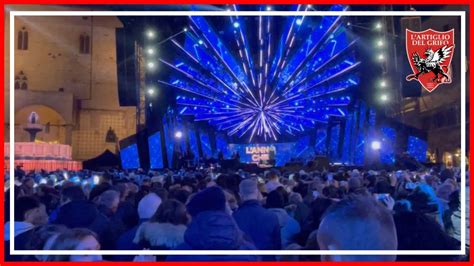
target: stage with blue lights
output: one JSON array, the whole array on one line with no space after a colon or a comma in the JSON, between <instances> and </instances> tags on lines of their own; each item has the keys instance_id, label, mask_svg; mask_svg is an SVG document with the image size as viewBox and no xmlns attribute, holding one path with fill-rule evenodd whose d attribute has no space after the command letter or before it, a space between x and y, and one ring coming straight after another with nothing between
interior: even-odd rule
<instances>
[{"instance_id":1,"label":"stage with blue lights","mask_svg":"<svg viewBox=\"0 0 474 266\"><path fill-rule=\"evenodd\" d=\"M176 104L169 107L156 123L163 123L148 134L149 166L155 169L180 167L183 160L189 165L196 165L211 158L231 158L238 153L242 163L258 163L271 161L276 166L281 166L290 161L307 161L316 156L327 157L331 163L361 166L370 161L385 165L395 165L397 153L402 150L422 162L426 159L426 139L419 136L401 135L404 130L388 124L383 126L384 115L361 99L360 62L357 57L356 46L359 40L349 31L343 17L337 16L189 16L183 39L171 36L170 41L174 57L159 58L160 63L170 74L158 80L159 86L174 92ZM343 5L319 6L322 11L342 11L347 8ZM122 160L127 166L132 165L130 151L126 150ZM308 5L293 5L293 11L307 11ZM232 10L239 11L242 7L232 4Z\"/></svg>"},{"instance_id":2,"label":"stage with blue lights","mask_svg":"<svg viewBox=\"0 0 474 266\"><path fill-rule=\"evenodd\" d=\"M241 16L213 17L191 16L184 43L179 43L176 39L171 40L180 55L172 63L160 58L161 63L173 70L175 74L168 80L159 80L161 84L172 87L181 92L176 98L180 115L192 116L195 121L206 121L220 131L225 131L228 135L246 139L248 142L259 141L279 141L283 135L301 136L318 125L327 124L331 117L346 117L354 100L352 96L360 80L356 71L359 64L354 55L354 45L357 41L348 37L341 16L263 16L249 17ZM338 11L345 10L343 5L333 5L329 10ZM304 8L296 4L294 10Z\"/></svg>"}]
</instances>

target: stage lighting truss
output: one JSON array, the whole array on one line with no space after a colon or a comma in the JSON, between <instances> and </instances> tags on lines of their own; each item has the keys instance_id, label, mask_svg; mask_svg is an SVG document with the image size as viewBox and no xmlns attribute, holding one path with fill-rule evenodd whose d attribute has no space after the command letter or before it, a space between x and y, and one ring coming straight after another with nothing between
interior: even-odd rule
<instances>
[{"instance_id":1,"label":"stage lighting truss","mask_svg":"<svg viewBox=\"0 0 474 266\"><path fill-rule=\"evenodd\" d=\"M359 82L356 69L361 63L356 61L354 54L356 39L348 37L343 16L261 16L254 17L231 16L217 17L189 16L190 24L183 44L174 39L171 40L180 55L171 62L161 58L162 63L174 70L171 79L158 81L179 90L180 94L176 97L180 115L192 115L196 121L207 121L219 130L226 131L228 135L241 137L248 136L250 141L258 136L266 140L277 140L283 134L298 135L320 123L326 124L331 116L347 116L348 107L353 100L353 93ZM307 11L309 7L302 5L296 5L293 10ZM345 10L345 6L337 5L329 9L336 11ZM239 8L234 5L233 10Z\"/></svg>"}]
</instances>

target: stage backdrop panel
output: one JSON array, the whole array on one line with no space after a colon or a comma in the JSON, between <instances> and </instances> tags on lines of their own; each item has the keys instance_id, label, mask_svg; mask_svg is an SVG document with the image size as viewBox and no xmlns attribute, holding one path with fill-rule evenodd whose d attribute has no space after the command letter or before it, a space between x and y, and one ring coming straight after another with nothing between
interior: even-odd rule
<instances>
[{"instance_id":1,"label":"stage backdrop panel","mask_svg":"<svg viewBox=\"0 0 474 266\"><path fill-rule=\"evenodd\" d=\"M140 164L138 148L137 144L133 144L129 146L120 150L120 155L123 169L135 169L140 168Z\"/></svg>"},{"instance_id":2,"label":"stage backdrop panel","mask_svg":"<svg viewBox=\"0 0 474 266\"><path fill-rule=\"evenodd\" d=\"M407 151L410 156L414 157L417 161L422 162L426 162L427 156L427 149L428 147L427 142L415 136L409 136L408 139Z\"/></svg>"},{"instance_id":3,"label":"stage backdrop panel","mask_svg":"<svg viewBox=\"0 0 474 266\"><path fill-rule=\"evenodd\" d=\"M160 169L164 168L164 167L161 142L161 134L160 132L156 132L148 137L149 150L150 156L150 167L153 169Z\"/></svg>"}]
</instances>

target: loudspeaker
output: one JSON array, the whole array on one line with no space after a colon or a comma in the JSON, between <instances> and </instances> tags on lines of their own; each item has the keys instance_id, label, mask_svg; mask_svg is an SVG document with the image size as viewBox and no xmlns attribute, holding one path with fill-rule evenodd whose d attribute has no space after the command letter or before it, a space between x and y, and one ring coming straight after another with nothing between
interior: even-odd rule
<instances>
[{"instance_id":1,"label":"loudspeaker","mask_svg":"<svg viewBox=\"0 0 474 266\"><path fill-rule=\"evenodd\" d=\"M149 169L150 167L149 144L148 146L148 132L145 128L145 130L139 131L136 135L136 139L138 148L140 163L141 168L145 169Z\"/></svg>"},{"instance_id":2,"label":"loudspeaker","mask_svg":"<svg viewBox=\"0 0 474 266\"><path fill-rule=\"evenodd\" d=\"M131 36L135 36L129 33L125 28L120 28L116 30L116 48L117 70L117 75L119 99L120 106L137 106L137 89L136 64L135 41Z\"/></svg>"}]
</instances>

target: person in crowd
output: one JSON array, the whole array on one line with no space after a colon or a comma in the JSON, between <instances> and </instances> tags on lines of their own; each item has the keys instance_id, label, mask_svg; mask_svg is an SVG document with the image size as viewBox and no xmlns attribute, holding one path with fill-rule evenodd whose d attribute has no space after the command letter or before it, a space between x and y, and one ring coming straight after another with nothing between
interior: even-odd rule
<instances>
[{"instance_id":1,"label":"person in crowd","mask_svg":"<svg viewBox=\"0 0 474 266\"><path fill-rule=\"evenodd\" d=\"M257 181L253 179L246 179L241 182L239 187L241 202L240 206L233 214L234 218L241 230L247 234L253 241L256 247L261 250L276 250L281 249L282 245L281 240L280 224L277 216L272 212L262 207L261 199L262 201L261 195L258 189Z\"/></svg>"},{"instance_id":2,"label":"person in crowd","mask_svg":"<svg viewBox=\"0 0 474 266\"><path fill-rule=\"evenodd\" d=\"M300 193L292 192L289 195L289 205L292 206L292 215L295 220L301 225L303 225L305 220L306 220L310 212L310 208L304 202L302 197Z\"/></svg>"},{"instance_id":3,"label":"person in crowd","mask_svg":"<svg viewBox=\"0 0 474 266\"><path fill-rule=\"evenodd\" d=\"M67 227L60 225L49 224L51 225L45 225L39 226L33 229L31 237L26 244L26 250L48 250L52 243L59 235L67 232ZM22 260L29 261L45 261L48 257L44 255L31 255L26 257Z\"/></svg>"},{"instance_id":4,"label":"person in crowd","mask_svg":"<svg viewBox=\"0 0 474 266\"><path fill-rule=\"evenodd\" d=\"M60 224L72 229L75 228L86 228L91 230L97 235L103 246L107 246L111 248L111 243L106 240L110 238L110 219L101 213L98 208L96 204L90 201L86 200L74 200L62 206L59 210L57 218L54 222L56 224Z\"/></svg>"},{"instance_id":5,"label":"person in crowd","mask_svg":"<svg viewBox=\"0 0 474 266\"><path fill-rule=\"evenodd\" d=\"M299 234L301 229L299 224L294 218L290 216L284 208L285 206L285 201L281 191L277 189L270 192L266 200L266 208L276 215L278 218L280 228L281 236L282 248L286 247L290 244L295 242L297 234Z\"/></svg>"},{"instance_id":6,"label":"person in crowd","mask_svg":"<svg viewBox=\"0 0 474 266\"><path fill-rule=\"evenodd\" d=\"M460 250L460 241L450 236L433 217L421 212L398 212L394 217L398 242L397 250ZM461 257L456 255L439 255L430 257L430 261L456 261L461 260ZM422 261L426 260L426 256L416 255L397 255L397 261Z\"/></svg>"},{"instance_id":7,"label":"person in crowd","mask_svg":"<svg viewBox=\"0 0 474 266\"><path fill-rule=\"evenodd\" d=\"M397 250L397 235L393 217L389 209L385 207L370 196L352 195L334 204L325 212L321 221L317 235L318 244L321 250ZM394 261L397 257L394 255L322 255L322 261Z\"/></svg>"},{"instance_id":8,"label":"person in crowd","mask_svg":"<svg viewBox=\"0 0 474 266\"><path fill-rule=\"evenodd\" d=\"M298 238L298 243L303 246L307 249L314 250L318 250L319 248L317 241L317 234L322 217L324 213L334 202L330 199L322 197L318 197L311 203L309 216L308 216L303 225L303 228Z\"/></svg>"},{"instance_id":9,"label":"person in crowd","mask_svg":"<svg viewBox=\"0 0 474 266\"><path fill-rule=\"evenodd\" d=\"M178 246L184 243L184 234L187 228L188 218L185 205L179 201L171 199L162 203L156 212L147 223L146 221L140 225L137 231L133 242L149 249L160 250L165 250L174 249Z\"/></svg>"},{"instance_id":10,"label":"person in crowd","mask_svg":"<svg viewBox=\"0 0 474 266\"><path fill-rule=\"evenodd\" d=\"M60 197L59 205L56 209L52 211L49 217L49 222L54 222L57 218L58 213L60 208L68 203L72 201L82 201L86 200L86 196L80 186L73 185L71 186L65 187L61 190Z\"/></svg>"},{"instance_id":11,"label":"person in crowd","mask_svg":"<svg viewBox=\"0 0 474 266\"><path fill-rule=\"evenodd\" d=\"M274 169L273 169L268 172L266 177L268 180L265 185L266 189L266 192L269 193L278 188L283 186L280 182L280 177L278 171Z\"/></svg>"},{"instance_id":12,"label":"person in crowd","mask_svg":"<svg viewBox=\"0 0 474 266\"><path fill-rule=\"evenodd\" d=\"M108 190L104 192L99 196L98 204L99 208L99 209L106 217L111 218L113 217L118 208L120 201L120 194L118 191L114 190Z\"/></svg>"},{"instance_id":13,"label":"person in crowd","mask_svg":"<svg viewBox=\"0 0 474 266\"><path fill-rule=\"evenodd\" d=\"M243 233L239 228L232 216L227 213L226 208L226 199L223 190L216 186L212 186L194 195L186 206L188 213L193 217L184 234L184 243L176 248L180 250L250 250L255 249L255 246L245 238ZM250 255L196 255L194 256L178 255L167 256L167 261L257 261L259 257Z\"/></svg>"},{"instance_id":14,"label":"person in crowd","mask_svg":"<svg viewBox=\"0 0 474 266\"><path fill-rule=\"evenodd\" d=\"M14 260L19 259L11 256L9 251L11 238L14 237L14 246L15 250L25 250L27 242L33 237L34 227L44 225L48 223L48 216L44 205L40 203L37 199L27 196L20 196L15 202L13 227L13 231L11 231L11 222L7 222L4 227L5 251L5 255L6 259Z\"/></svg>"},{"instance_id":15,"label":"person in crowd","mask_svg":"<svg viewBox=\"0 0 474 266\"><path fill-rule=\"evenodd\" d=\"M321 171L316 170L284 167L267 171L256 169L225 170L218 164L208 164L176 170L166 169L146 172L142 169L130 170L111 169L98 172L88 170L70 171L45 171L25 172L23 176L12 176L9 181L15 186L13 198L15 209L11 221L9 211L10 191L6 189L5 214L5 260L28 261L53 261L88 260L101 261L102 257L86 256L11 256L8 251L12 235L17 249L45 250L71 248L82 248L108 250L176 249L201 250L280 250L284 249L317 250L369 249L384 250L455 250L460 248L460 171L435 167L416 170L373 170L361 168L348 170L346 166L332 166ZM375 261L393 260L395 256L346 256L159 256L158 260L182 261L187 260L215 261L292 260L308 261L323 260L352 260ZM398 256L396 260L465 260L466 256ZM104 256L103 260L122 261L144 261L157 259L144 256ZM15 230L10 231L11 222Z\"/></svg>"},{"instance_id":16,"label":"person in crowd","mask_svg":"<svg viewBox=\"0 0 474 266\"><path fill-rule=\"evenodd\" d=\"M51 244L48 250L100 250L101 248L97 235L92 231L87 229L81 228L76 228L71 230L64 233L58 235ZM102 255L50 255L45 258L45 261L56 262L97 262L102 261Z\"/></svg>"},{"instance_id":17,"label":"person in crowd","mask_svg":"<svg viewBox=\"0 0 474 266\"><path fill-rule=\"evenodd\" d=\"M412 205L412 209L416 212L420 212L430 216L434 219L444 228L443 218L444 212L443 205L442 205L433 188L427 184L423 183L415 187L413 191L408 197Z\"/></svg>"},{"instance_id":18,"label":"person in crowd","mask_svg":"<svg viewBox=\"0 0 474 266\"><path fill-rule=\"evenodd\" d=\"M141 199L138 205L138 211L139 221L137 225L122 234L117 241L116 249L121 250L140 250L146 248L142 244L144 243L136 243L133 241L136 236L138 228L144 223L148 221L152 217L153 217L161 204L163 200L157 194L153 193L149 193ZM135 256L127 255L118 255L114 256L113 260L118 261L132 261Z\"/></svg>"},{"instance_id":19,"label":"person in crowd","mask_svg":"<svg viewBox=\"0 0 474 266\"><path fill-rule=\"evenodd\" d=\"M31 177L27 176L25 177L24 177L21 183L21 185L19 189L20 191L20 195L25 196L33 196L34 194L34 190L35 180Z\"/></svg>"}]
</instances>

